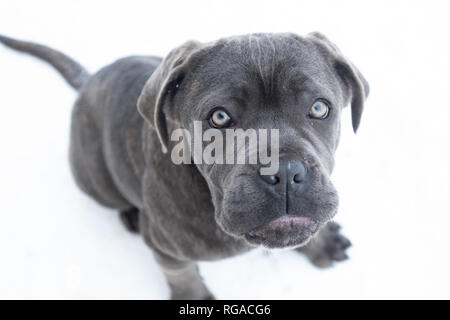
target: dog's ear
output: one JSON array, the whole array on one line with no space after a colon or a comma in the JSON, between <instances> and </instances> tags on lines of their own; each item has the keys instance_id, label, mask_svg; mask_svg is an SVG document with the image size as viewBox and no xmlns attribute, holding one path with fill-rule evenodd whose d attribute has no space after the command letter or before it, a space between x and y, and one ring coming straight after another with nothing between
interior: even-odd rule
<instances>
[{"instance_id":1,"label":"dog's ear","mask_svg":"<svg viewBox=\"0 0 450 320\"><path fill-rule=\"evenodd\" d=\"M330 41L323 35L317 32L308 34L308 38L316 44L324 55L329 58L329 61L342 81L346 89L348 98L351 98L351 102L352 124L355 134L359 126L364 106L364 102L369 93L369 84L357 68L347 59L343 56L337 46Z\"/></svg>"},{"instance_id":2,"label":"dog's ear","mask_svg":"<svg viewBox=\"0 0 450 320\"><path fill-rule=\"evenodd\" d=\"M147 81L138 99L137 103L138 111L147 122L154 127L162 146L163 153L167 153L168 141L168 133L164 106L168 99L175 94L188 70L189 62L193 52L194 52L200 47L200 43L196 41L188 41L179 47L171 51L153 73Z\"/></svg>"}]
</instances>

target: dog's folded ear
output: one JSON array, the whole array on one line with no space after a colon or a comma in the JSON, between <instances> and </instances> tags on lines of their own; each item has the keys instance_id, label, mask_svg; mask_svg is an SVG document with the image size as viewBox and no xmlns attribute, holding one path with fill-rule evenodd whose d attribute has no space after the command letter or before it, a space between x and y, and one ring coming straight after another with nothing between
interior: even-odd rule
<instances>
[{"instance_id":1,"label":"dog's folded ear","mask_svg":"<svg viewBox=\"0 0 450 320\"><path fill-rule=\"evenodd\" d=\"M341 80L346 91L347 99L351 99L352 126L355 134L359 126L364 106L364 102L369 93L369 84L359 70L347 59L343 56L337 46L330 41L323 35L317 32L308 34L308 38L319 47L320 51L326 56Z\"/></svg>"},{"instance_id":2,"label":"dog's folded ear","mask_svg":"<svg viewBox=\"0 0 450 320\"><path fill-rule=\"evenodd\" d=\"M137 102L138 111L147 122L154 127L162 146L163 153L167 153L168 141L169 140L164 106L167 102L169 96L173 96L180 85L188 69L189 63L193 52L200 48L201 44L196 41L188 41L179 47L171 51L153 73L144 86Z\"/></svg>"}]
</instances>

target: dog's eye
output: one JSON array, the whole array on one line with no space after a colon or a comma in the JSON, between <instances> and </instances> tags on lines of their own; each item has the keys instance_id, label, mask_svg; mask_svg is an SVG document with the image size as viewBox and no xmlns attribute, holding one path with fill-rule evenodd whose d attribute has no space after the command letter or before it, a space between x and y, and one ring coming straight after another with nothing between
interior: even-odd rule
<instances>
[{"instance_id":1,"label":"dog's eye","mask_svg":"<svg viewBox=\"0 0 450 320\"><path fill-rule=\"evenodd\" d=\"M231 118L225 110L221 109L216 109L211 115L209 121L211 126L215 128L223 128L228 127L230 126L232 122Z\"/></svg>"},{"instance_id":2,"label":"dog's eye","mask_svg":"<svg viewBox=\"0 0 450 320\"><path fill-rule=\"evenodd\" d=\"M317 119L326 119L329 113L329 109L328 105L324 102L319 100L319 101L314 102L310 110L309 116L312 118Z\"/></svg>"}]
</instances>

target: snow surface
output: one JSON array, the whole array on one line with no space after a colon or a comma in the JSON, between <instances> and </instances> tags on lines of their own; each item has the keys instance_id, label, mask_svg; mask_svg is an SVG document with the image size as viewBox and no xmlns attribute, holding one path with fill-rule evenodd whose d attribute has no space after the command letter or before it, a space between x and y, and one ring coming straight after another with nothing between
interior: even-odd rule
<instances>
[{"instance_id":1,"label":"snow surface","mask_svg":"<svg viewBox=\"0 0 450 320\"><path fill-rule=\"evenodd\" d=\"M342 137L333 178L341 197L340 211L336 219L354 244L350 252L351 260L326 270L317 270L302 256L290 251L267 252L262 250L218 262L200 263L201 272L212 291L221 299L404 298L449 298L450 276L450 204L449 80L450 60L448 1L157 1L79 1L75 2L4 0L0 2L0 33L48 44L69 54L93 71L120 57L135 54L163 54L188 39L207 41L224 36L254 32L275 32L288 31L304 34L317 30L327 34L361 70L371 84L371 92L358 135L352 133L348 108L344 113ZM43 63L0 46L0 217L0 298L75 298L166 299L169 294L164 278L150 252L139 237L126 232L114 211L101 207L78 190L71 176L67 159L70 112L76 94L52 69Z\"/></svg>"}]
</instances>

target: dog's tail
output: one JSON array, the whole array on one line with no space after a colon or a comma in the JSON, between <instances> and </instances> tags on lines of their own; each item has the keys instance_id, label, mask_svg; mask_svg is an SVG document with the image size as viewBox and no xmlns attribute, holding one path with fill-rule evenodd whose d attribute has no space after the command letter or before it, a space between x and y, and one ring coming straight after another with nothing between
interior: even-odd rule
<instances>
[{"instance_id":1,"label":"dog's tail","mask_svg":"<svg viewBox=\"0 0 450 320\"><path fill-rule=\"evenodd\" d=\"M66 55L56 50L43 45L38 44L31 42L17 40L4 36L0 35L0 42L13 49L33 55L44 60L53 66L65 79L73 88L78 89L86 82L90 75L80 64Z\"/></svg>"}]
</instances>

